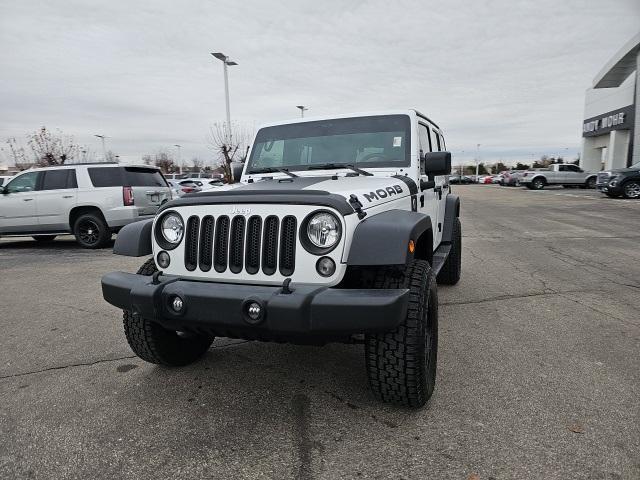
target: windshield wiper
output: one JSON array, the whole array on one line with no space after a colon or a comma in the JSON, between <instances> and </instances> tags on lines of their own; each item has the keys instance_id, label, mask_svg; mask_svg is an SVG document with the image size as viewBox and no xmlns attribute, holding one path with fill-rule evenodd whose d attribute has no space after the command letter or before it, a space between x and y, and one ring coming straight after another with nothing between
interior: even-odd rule
<instances>
[{"instance_id":1,"label":"windshield wiper","mask_svg":"<svg viewBox=\"0 0 640 480\"><path fill-rule=\"evenodd\" d=\"M266 167L261 169L253 170L249 174L271 173L273 173L278 172L283 173L293 178L297 178L299 176L284 168L272 167Z\"/></svg>"},{"instance_id":2,"label":"windshield wiper","mask_svg":"<svg viewBox=\"0 0 640 480\"><path fill-rule=\"evenodd\" d=\"M333 169L344 168L349 169L361 175L368 176L373 176L373 173L366 171L355 166L351 164L331 163L327 163L325 164L320 164L312 165L308 166L308 170L327 169Z\"/></svg>"}]
</instances>

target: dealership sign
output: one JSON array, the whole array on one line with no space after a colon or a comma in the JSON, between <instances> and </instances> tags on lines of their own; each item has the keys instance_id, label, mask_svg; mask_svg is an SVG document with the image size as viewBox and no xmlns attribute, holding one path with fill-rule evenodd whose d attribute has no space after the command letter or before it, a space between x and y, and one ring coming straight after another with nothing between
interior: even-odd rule
<instances>
[{"instance_id":1,"label":"dealership sign","mask_svg":"<svg viewBox=\"0 0 640 480\"><path fill-rule=\"evenodd\" d=\"M588 119L583 122L583 136L595 136L604 134L613 130L628 129L632 129L634 122L634 105L630 105L617 110L616 110Z\"/></svg>"}]
</instances>

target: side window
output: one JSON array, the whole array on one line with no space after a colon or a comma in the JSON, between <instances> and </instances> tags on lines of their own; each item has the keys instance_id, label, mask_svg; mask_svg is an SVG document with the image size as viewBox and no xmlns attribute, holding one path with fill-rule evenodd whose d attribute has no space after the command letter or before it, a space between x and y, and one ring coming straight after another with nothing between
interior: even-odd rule
<instances>
[{"instance_id":1,"label":"side window","mask_svg":"<svg viewBox=\"0 0 640 480\"><path fill-rule=\"evenodd\" d=\"M568 171L568 170L565 165L559 165L559 170L560 172L564 172Z\"/></svg>"},{"instance_id":2,"label":"side window","mask_svg":"<svg viewBox=\"0 0 640 480\"><path fill-rule=\"evenodd\" d=\"M423 175L425 174L425 165L422 159L424 154L431 152L431 144L430 140L429 131L427 127L422 124L418 124L419 155L420 159L420 174Z\"/></svg>"},{"instance_id":3,"label":"side window","mask_svg":"<svg viewBox=\"0 0 640 480\"><path fill-rule=\"evenodd\" d=\"M30 172L23 174L9 182L6 187L6 191L10 193L29 192L35 190L38 177L41 172Z\"/></svg>"},{"instance_id":4,"label":"side window","mask_svg":"<svg viewBox=\"0 0 640 480\"><path fill-rule=\"evenodd\" d=\"M581 170L578 166L572 165L566 165L567 171L576 172L581 172Z\"/></svg>"},{"instance_id":5,"label":"side window","mask_svg":"<svg viewBox=\"0 0 640 480\"><path fill-rule=\"evenodd\" d=\"M88 172L92 183L94 187L106 187L123 186L124 184L123 172L121 168L117 167L97 167L95 168L88 168Z\"/></svg>"},{"instance_id":6,"label":"side window","mask_svg":"<svg viewBox=\"0 0 640 480\"><path fill-rule=\"evenodd\" d=\"M48 170L44 172L44 176L40 190L52 190L72 188L77 188L77 184L74 169L62 169L58 170Z\"/></svg>"},{"instance_id":7,"label":"side window","mask_svg":"<svg viewBox=\"0 0 640 480\"><path fill-rule=\"evenodd\" d=\"M440 135L438 132L434 131L434 134L436 139L437 147L437 151L442 151L443 149L441 143Z\"/></svg>"}]
</instances>

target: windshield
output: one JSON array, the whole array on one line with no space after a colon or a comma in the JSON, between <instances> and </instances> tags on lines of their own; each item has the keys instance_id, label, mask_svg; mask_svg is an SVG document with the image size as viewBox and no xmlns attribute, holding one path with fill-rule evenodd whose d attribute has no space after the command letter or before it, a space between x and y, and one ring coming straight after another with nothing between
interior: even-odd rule
<instances>
[{"instance_id":1,"label":"windshield","mask_svg":"<svg viewBox=\"0 0 640 480\"><path fill-rule=\"evenodd\" d=\"M328 168L335 168L342 164L352 165L360 167L399 167L408 166L410 161L410 120L408 115L387 115L325 120L268 127L259 130L251 152L247 173L262 173L279 168L291 170L300 170L317 169L324 165L331 164Z\"/></svg>"},{"instance_id":2,"label":"windshield","mask_svg":"<svg viewBox=\"0 0 640 480\"><path fill-rule=\"evenodd\" d=\"M638 162L636 163L631 165L629 168L634 169L640 169L640 162Z\"/></svg>"}]
</instances>

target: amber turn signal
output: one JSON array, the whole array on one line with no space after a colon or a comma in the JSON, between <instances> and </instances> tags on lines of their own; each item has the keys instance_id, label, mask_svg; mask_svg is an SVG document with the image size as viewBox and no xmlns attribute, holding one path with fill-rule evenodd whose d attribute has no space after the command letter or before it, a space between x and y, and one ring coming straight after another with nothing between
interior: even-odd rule
<instances>
[{"instance_id":1,"label":"amber turn signal","mask_svg":"<svg viewBox=\"0 0 640 480\"><path fill-rule=\"evenodd\" d=\"M415 244L413 240L410 240L408 244L408 246L409 252L413 254L415 251Z\"/></svg>"}]
</instances>

